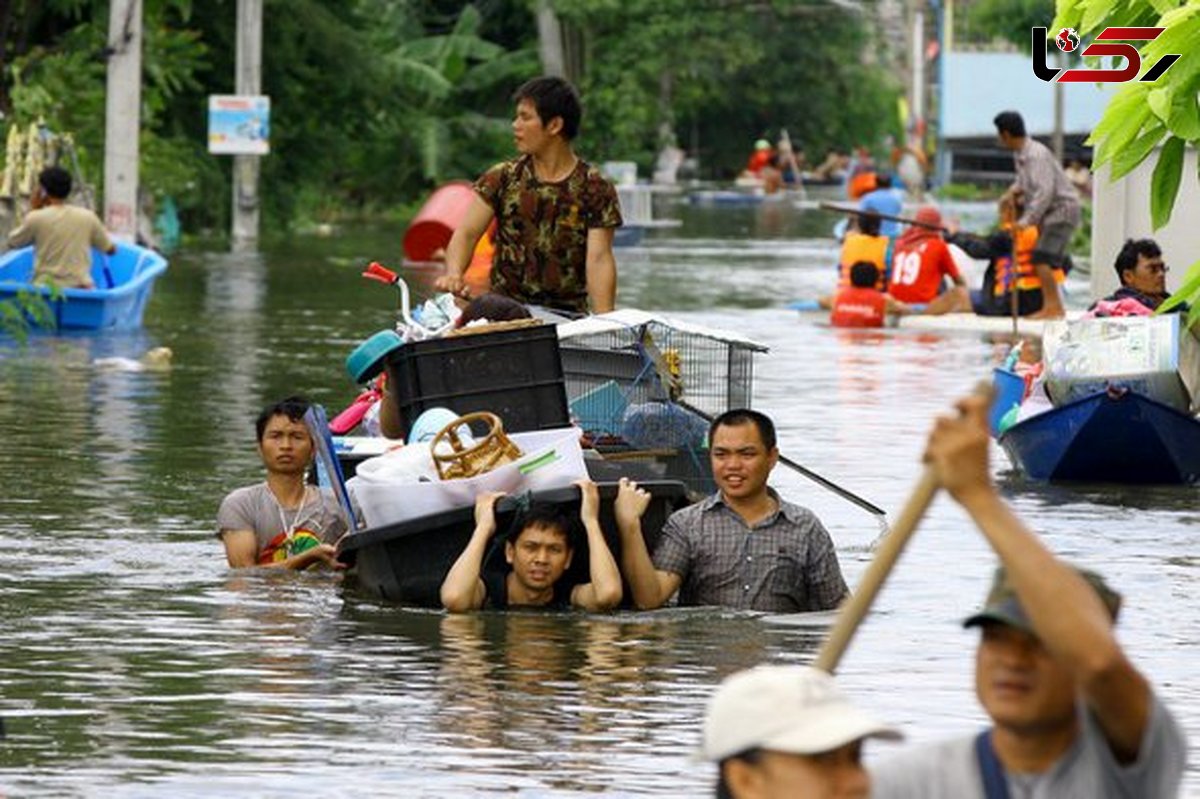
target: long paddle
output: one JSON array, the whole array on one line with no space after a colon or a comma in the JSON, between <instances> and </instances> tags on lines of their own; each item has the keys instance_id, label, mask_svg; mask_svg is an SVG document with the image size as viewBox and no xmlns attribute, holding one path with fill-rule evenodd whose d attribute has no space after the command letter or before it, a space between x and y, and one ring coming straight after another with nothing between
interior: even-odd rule
<instances>
[{"instance_id":1,"label":"long paddle","mask_svg":"<svg viewBox=\"0 0 1200 799\"><path fill-rule=\"evenodd\" d=\"M781 454L778 461L803 476L869 512L882 518L886 516L886 512L876 505L793 460ZM676 404L688 411L695 414L711 424L715 417L682 400L675 400Z\"/></svg>"},{"instance_id":2,"label":"long paddle","mask_svg":"<svg viewBox=\"0 0 1200 799\"><path fill-rule=\"evenodd\" d=\"M850 598L842 606L826 640L818 654L814 665L830 673L834 673L852 638L873 604L875 599L936 494L939 486L933 467L926 467L907 500L890 532L880 543L873 559ZM990 395L992 387L984 381L975 387L975 394Z\"/></svg>"},{"instance_id":3,"label":"long paddle","mask_svg":"<svg viewBox=\"0 0 1200 799\"><path fill-rule=\"evenodd\" d=\"M866 210L853 206L849 206L828 202L821 202L818 206L822 209L850 215L870 214L883 220L896 221L916 226L949 233L953 231L946 227L921 221L914 218L888 214L870 210Z\"/></svg>"},{"instance_id":4,"label":"long paddle","mask_svg":"<svg viewBox=\"0 0 1200 799\"><path fill-rule=\"evenodd\" d=\"M640 348L653 365L661 386L668 397L679 406L695 414L710 424L714 421L714 417L680 398L681 388L672 379L670 371L661 352L647 330L643 328L640 340ZM879 507L794 461L780 454L779 461L811 480L878 517L882 531L887 531L886 512Z\"/></svg>"}]
</instances>

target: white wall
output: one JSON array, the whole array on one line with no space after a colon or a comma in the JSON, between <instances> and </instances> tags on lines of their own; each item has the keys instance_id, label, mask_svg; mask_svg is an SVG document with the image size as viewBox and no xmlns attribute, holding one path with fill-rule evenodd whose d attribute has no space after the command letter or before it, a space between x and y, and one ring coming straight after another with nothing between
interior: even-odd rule
<instances>
[{"instance_id":1,"label":"white wall","mask_svg":"<svg viewBox=\"0 0 1200 799\"><path fill-rule=\"evenodd\" d=\"M1160 245L1170 271L1167 276L1167 288L1172 291L1178 287L1188 266L1200 258L1200 186L1196 148L1186 150L1181 184L1172 216L1167 225L1157 231L1152 230L1150 215L1150 190L1152 173L1157 160L1158 151L1145 160L1138 168L1115 183L1109 181L1110 169L1106 164L1094 178L1093 200L1091 289L1094 298L1107 296L1120 284L1112 265L1125 239L1133 238L1152 238Z\"/></svg>"}]
</instances>

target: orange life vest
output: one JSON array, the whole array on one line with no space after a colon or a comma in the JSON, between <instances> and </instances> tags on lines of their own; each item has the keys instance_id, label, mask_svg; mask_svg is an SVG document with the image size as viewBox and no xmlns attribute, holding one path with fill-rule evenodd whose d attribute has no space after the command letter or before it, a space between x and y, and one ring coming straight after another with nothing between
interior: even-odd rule
<instances>
[{"instance_id":1,"label":"orange life vest","mask_svg":"<svg viewBox=\"0 0 1200 799\"><path fill-rule=\"evenodd\" d=\"M841 253L840 264L839 289L849 288L850 284L850 270L854 263L864 260L875 265L879 271L879 277L876 286L881 291L885 288L886 258L889 239L885 236L870 236L856 231L846 234Z\"/></svg>"},{"instance_id":2,"label":"orange life vest","mask_svg":"<svg viewBox=\"0 0 1200 799\"><path fill-rule=\"evenodd\" d=\"M1019 229L1015 243L1017 266L1017 275L1016 286L1018 291L1040 291L1041 282L1037 275L1032 259L1032 254L1038 241L1039 233L1037 228L1032 226ZM1003 256L997 260L996 277L993 289L994 296L999 297L1005 296L1009 289L1012 256ZM1065 274L1060 268L1054 268L1055 282L1061 284L1065 279Z\"/></svg>"}]
</instances>

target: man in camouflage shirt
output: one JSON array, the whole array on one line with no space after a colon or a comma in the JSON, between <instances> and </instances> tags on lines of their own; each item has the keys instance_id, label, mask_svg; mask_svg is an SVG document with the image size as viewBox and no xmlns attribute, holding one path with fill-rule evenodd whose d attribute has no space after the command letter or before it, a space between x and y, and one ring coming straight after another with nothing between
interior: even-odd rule
<instances>
[{"instance_id":1,"label":"man in camouflage shirt","mask_svg":"<svg viewBox=\"0 0 1200 799\"><path fill-rule=\"evenodd\" d=\"M520 157L493 166L474 183L475 197L462 223L456 229L446 251L447 274L436 283L440 290L463 293L463 275L479 238L495 219L495 253L491 273L492 290L521 302L577 313L605 313L614 309L616 286L616 265L612 250L614 230L623 223L614 186L596 168L576 156L571 143L579 128L581 109L576 89L560 78L542 77L527 82L515 92L514 138Z\"/></svg>"}]
</instances>

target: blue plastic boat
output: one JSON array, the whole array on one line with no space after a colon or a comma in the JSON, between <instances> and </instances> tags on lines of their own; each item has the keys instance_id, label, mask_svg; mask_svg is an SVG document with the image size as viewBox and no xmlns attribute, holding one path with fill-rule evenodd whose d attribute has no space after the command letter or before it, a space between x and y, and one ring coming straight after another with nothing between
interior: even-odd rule
<instances>
[{"instance_id":1,"label":"blue plastic boat","mask_svg":"<svg viewBox=\"0 0 1200 799\"><path fill-rule=\"evenodd\" d=\"M1132 391L1113 388L1080 399L1018 422L1001 434L998 440L1016 468L1034 480L1140 484L1191 484L1200 479L1200 420Z\"/></svg>"},{"instance_id":2,"label":"blue plastic boat","mask_svg":"<svg viewBox=\"0 0 1200 799\"><path fill-rule=\"evenodd\" d=\"M167 261L156 251L118 241L116 254L108 256L96 250L92 251L92 277L97 289L66 288L62 290L62 298L50 301L57 330L117 330L139 328L155 281L167 269ZM31 285L35 255L31 246L10 251L0 257L0 301L13 298L20 292L40 293L49 300L50 291L47 287Z\"/></svg>"}]
</instances>

